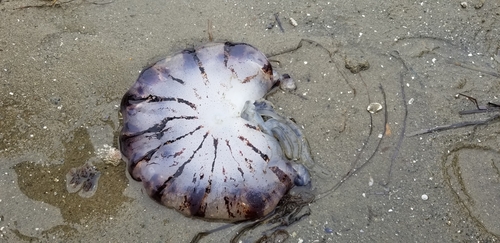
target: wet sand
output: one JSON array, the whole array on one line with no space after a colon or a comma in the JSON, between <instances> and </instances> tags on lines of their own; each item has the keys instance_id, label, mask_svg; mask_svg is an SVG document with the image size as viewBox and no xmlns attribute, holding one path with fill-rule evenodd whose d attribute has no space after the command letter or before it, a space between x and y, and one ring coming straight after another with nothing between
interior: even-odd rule
<instances>
[{"instance_id":1,"label":"wet sand","mask_svg":"<svg viewBox=\"0 0 500 243\"><path fill-rule=\"evenodd\" d=\"M0 241L70 242L91 241L127 242L188 242L198 232L212 229L225 224L187 218L154 202L142 190L142 185L130 179L123 163L116 166L105 163L106 148L117 147L120 99L146 65L171 53L208 42L210 31L214 41L247 42L260 49L274 61L277 71L290 74L297 82L298 89L293 92L277 92L268 98L281 114L292 118L303 127L317 165L311 171L317 200L310 204L311 215L287 228L290 242L437 242L498 241L500 236L500 163L497 119L487 124L412 136L407 136L424 129L468 121L484 120L498 115L498 111L461 116L458 111L475 109L475 104L463 97L454 98L458 92L476 98L479 104L498 103L500 52L500 2L475 0L461 5L459 1L387 3L376 1L321 2L297 3L290 1L251 3L243 1L216 2L96 1L57 1L52 7L50 1L34 0L11 1L1 0L0 8ZM97 193L89 199L68 193L65 186L66 172L91 160L101 173ZM235 234L239 225L208 236L203 242L226 241ZM385 109L374 114L367 113L366 108L372 102L381 103ZM329 190L353 168L360 168L335 190ZM276 25L276 12L283 29ZM297 26L292 25L290 18L296 20Z\"/></svg>"}]
</instances>

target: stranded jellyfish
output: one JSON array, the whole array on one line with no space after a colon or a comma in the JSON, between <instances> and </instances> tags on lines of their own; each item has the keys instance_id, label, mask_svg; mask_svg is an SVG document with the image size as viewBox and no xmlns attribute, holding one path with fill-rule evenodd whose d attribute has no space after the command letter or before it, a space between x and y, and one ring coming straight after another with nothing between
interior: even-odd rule
<instances>
[{"instance_id":1,"label":"stranded jellyfish","mask_svg":"<svg viewBox=\"0 0 500 243\"><path fill-rule=\"evenodd\" d=\"M121 112L123 116L123 125L119 138L121 152L133 179L142 182L146 191L154 200L187 216L233 221L259 218L271 212L286 193L294 186L303 186L310 183L309 173L302 163L312 163L307 142L298 126L289 119L277 114L270 103L263 98L279 80L274 77L272 67L265 55L249 44L225 42L208 44L192 49L188 49L168 57L143 70L136 81L123 97L121 104Z\"/></svg>"}]
</instances>

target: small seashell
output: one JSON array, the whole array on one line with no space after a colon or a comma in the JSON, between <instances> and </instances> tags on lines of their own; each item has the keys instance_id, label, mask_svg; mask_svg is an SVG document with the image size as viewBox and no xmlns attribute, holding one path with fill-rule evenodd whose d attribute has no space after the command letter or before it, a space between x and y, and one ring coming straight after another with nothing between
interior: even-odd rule
<instances>
[{"instance_id":1,"label":"small seashell","mask_svg":"<svg viewBox=\"0 0 500 243\"><path fill-rule=\"evenodd\" d=\"M297 26L298 24L293 18L289 18L290 22L293 26Z\"/></svg>"},{"instance_id":2,"label":"small seashell","mask_svg":"<svg viewBox=\"0 0 500 243\"><path fill-rule=\"evenodd\" d=\"M375 103L377 102L369 104L368 108L367 106L367 111L373 114L383 109L382 105L379 103Z\"/></svg>"}]
</instances>

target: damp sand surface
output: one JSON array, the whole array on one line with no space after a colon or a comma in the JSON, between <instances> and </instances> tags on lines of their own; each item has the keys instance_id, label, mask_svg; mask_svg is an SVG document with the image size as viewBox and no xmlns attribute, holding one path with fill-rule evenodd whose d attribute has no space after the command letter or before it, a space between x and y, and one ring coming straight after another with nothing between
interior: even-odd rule
<instances>
[{"instance_id":1,"label":"damp sand surface","mask_svg":"<svg viewBox=\"0 0 500 243\"><path fill-rule=\"evenodd\" d=\"M310 215L288 227L288 242L438 242L499 241L500 232L500 157L498 133L500 124L495 118L486 124L411 136L424 129L464 122L486 120L499 115L498 111L460 116L459 111L476 109L475 104L463 96L455 97L458 92L476 98L479 104L499 103L500 21L500 3L495 1L385 2L371 0L302 2L280 1L257 3L242 1L174 1L166 2L121 0L83 1L1 0L0 6L0 242L70 242L93 241L126 242L189 242L195 233L221 227L224 223L187 218L154 202L146 196L141 184L130 179L125 172L125 163L114 165L107 163L106 152L117 147L120 99L144 67L174 52L212 41L248 42L266 54L280 73L288 73L297 83L297 90L292 92L279 91L268 97L280 114L292 118L302 127L317 165L311 170L316 200L309 205ZM98 188L93 196L85 198L66 190L66 175L71 168L81 166L90 161L100 173ZM203 242L226 242L239 230L239 224L203 238ZM370 103L380 103L384 108L374 114L365 111ZM357 168L339 187L335 187L353 168ZM249 237L241 240L248 243L255 238Z\"/></svg>"}]
</instances>

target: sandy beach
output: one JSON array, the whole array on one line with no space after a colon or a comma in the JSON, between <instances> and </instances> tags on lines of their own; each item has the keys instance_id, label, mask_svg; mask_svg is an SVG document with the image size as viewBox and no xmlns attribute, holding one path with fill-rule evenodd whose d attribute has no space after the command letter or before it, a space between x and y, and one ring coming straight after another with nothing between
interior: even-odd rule
<instances>
[{"instance_id":1,"label":"sandy beach","mask_svg":"<svg viewBox=\"0 0 500 243\"><path fill-rule=\"evenodd\" d=\"M280 114L294 119L307 137L316 165L311 170L315 200L306 207L311 214L285 228L289 235L286 242L493 242L500 241L500 107L500 2L479 0L465 1L312 1L308 2L282 1L256 3L245 1L202 1L62 0L0 0L0 242L189 242L197 233L226 225L222 222L212 222L186 217L151 200L138 182L131 179L124 163L110 164L108 154L118 147L117 139L120 129L120 101L144 67L175 52L209 42L248 42L267 55L278 72L287 73L296 81L297 90L291 92L279 91L268 97ZM66 172L83 164L90 160L101 173L96 194L86 199L66 190ZM242 225L234 225L203 238L201 242L228 242ZM240 238L241 242L253 242L269 229L264 227ZM370 103L380 103L383 109L372 114L366 110ZM471 114L462 114L470 110L480 110Z\"/></svg>"}]
</instances>

